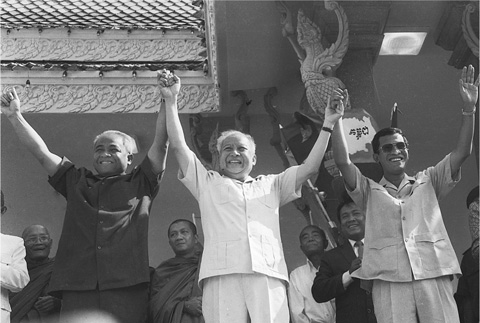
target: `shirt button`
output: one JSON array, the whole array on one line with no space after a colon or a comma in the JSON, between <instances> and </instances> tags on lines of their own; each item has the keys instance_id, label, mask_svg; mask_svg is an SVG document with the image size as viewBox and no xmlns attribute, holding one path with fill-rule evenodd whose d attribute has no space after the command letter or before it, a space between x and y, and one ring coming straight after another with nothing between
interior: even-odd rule
<instances>
[{"instance_id":1,"label":"shirt button","mask_svg":"<svg viewBox=\"0 0 480 323\"><path fill-rule=\"evenodd\" d=\"M367 313L371 313L372 312L371 309L367 309Z\"/></svg>"},{"instance_id":2,"label":"shirt button","mask_svg":"<svg viewBox=\"0 0 480 323\"><path fill-rule=\"evenodd\" d=\"M403 215L402 220L406 220L406 217L404 216Z\"/></svg>"},{"instance_id":3,"label":"shirt button","mask_svg":"<svg viewBox=\"0 0 480 323\"><path fill-rule=\"evenodd\" d=\"M97 246L97 249L100 250L103 248L101 246Z\"/></svg>"},{"instance_id":4,"label":"shirt button","mask_svg":"<svg viewBox=\"0 0 480 323\"><path fill-rule=\"evenodd\" d=\"M100 224L103 224L105 222L103 221L99 221Z\"/></svg>"},{"instance_id":5,"label":"shirt button","mask_svg":"<svg viewBox=\"0 0 480 323\"><path fill-rule=\"evenodd\" d=\"M408 242L408 238L407 239L406 237L405 242Z\"/></svg>"}]
</instances>

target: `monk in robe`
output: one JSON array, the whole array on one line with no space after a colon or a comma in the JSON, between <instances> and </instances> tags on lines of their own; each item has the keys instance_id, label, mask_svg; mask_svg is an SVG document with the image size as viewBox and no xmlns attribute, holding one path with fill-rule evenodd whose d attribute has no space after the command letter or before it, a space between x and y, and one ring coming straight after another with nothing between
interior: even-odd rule
<instances>
[{"instance_id":1,"label":"monk in robe","mask_svg":"<svg viewBox=\"0 0 480 323\"><path fill-rule=\"evenodd\" d=\"M197 231L195 225L190 221L182 219L173 221L168 230L169 243L175 253L175 257L162 262L155 270L152 277L151 284L149 308L149 319L151 323L204 323L202 312L202 293L198 285L198 280L199 266L202 249L202 247L198 241Z\"/></svg>"},{"instance_id":2,"label":"monk in robe","mask_svg":"<svg viewBox=\"0 0 480 323\"><path fill-rule=\"evenodd\" d=\"M30 281L21 292L10 294L10 303L12 308L11 319L11 323L39 322L58 322L58 316L61 306L61 300L46 294L46 290L48 286L53 269L54 259L49 257L52 244L52 240L48 231L43 225L33 225L26 228L22 234L26 251L26 256L25 258L30 278Z\"/></svg>"}]
</instances>

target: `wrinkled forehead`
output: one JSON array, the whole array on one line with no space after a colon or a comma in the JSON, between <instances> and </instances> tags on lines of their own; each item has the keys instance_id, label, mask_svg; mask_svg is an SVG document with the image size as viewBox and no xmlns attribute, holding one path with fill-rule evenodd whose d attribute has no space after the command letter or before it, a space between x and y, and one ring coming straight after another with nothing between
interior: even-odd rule
<instances>
[{"instance_id":1,"label":"wrinkled forehead","mask_svg":"<svg viewBox=\"0 0 480 323\"><path fill-rule=\"evenodd\" d=\"M352 202L344 205L340 210L340 215L347 213L355 212L355 211L359 212L363 214L363 212L360 207L359 207L353 202Z\"/></svg>"},{"instance_id":2,"label":"wrinkled forehead","mask_svg":"<svg viewBox=\"0 0 480 323\"><path fill-rule=\"evenodd\" d=\"M317 227L313 226L308 226L301 231L300 236L301 237L306 234L310 233L314 233L315 232L321 234L321 229Z\"/></svg>"},{"instance_id":3,"label":"wrinkled forehead","mask_svg":"<svg viewBox=\"0 0 480 323\"><path fill-rule=\"evenodd\" d=\"M31 236L44 235L48 235L49 237L49 233L48 231L45 227L37 225L36 225L28 228L27 228L23 234L24 239L25 238Z\"/></svg>"},{"instance_id":4,"label":"wrinkled forehead","mask_svg":"<svg viewBox=\"0 0 480 323\"><path fill-rule=\"evenodd\" d=\"M238 146L241 145L248 146L251 150L253 147L253 143L249 140L247 136L241 133L235 133L230 135L224 139L221 146L222 148L228 145L234 145Z\"/></svg>"},{"instance_id":5,"label":"wrinkled forehead","mask_svg":"<svg viewBox=\"0 0 480 323\"><path fill-rule=\"evenodd\" d=\"M187 222L177 222L173 224L172 224L169 229L169 233L173 232L171 231L176 231L187 230L190 232L192 232L192 230L190 226Z\"/></svg>"},{"instance_id":6,"label":"wrinkled forehead","mask_svg":"<svg viewBox=\"0 0 480 323\"><path fill-rule=\"evenodd\" d=\"M94 144L94 147L103 146L117 145L120 146L126 146L124 140L124 139L121 135L109 133L110 134L104 134L100 135Z\"/></svg>"}]
</instances>

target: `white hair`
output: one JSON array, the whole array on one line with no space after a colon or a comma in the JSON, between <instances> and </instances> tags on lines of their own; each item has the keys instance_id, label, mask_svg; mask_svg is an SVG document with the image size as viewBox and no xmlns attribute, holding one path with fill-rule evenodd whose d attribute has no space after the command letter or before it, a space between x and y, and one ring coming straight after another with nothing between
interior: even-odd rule
<instances>
[{"instance_id":1,"label":"white hair","mask_svg":"<svg viewBox=\"0 0 480 323\"><path fill-rule=\"evenodd\" d=\"M240 134L244 136L248 139L251 144L251 146L253 149L253 153L255 153L256 147L255 141L254 141L253 137L249 134L244 133L240 131L234 130L226 130L221 133L217 140L217 150L220 154L221 150L221 147L224 140L228 137L235 134Z\"/></svg>"},{"instance_id":2,"label":"white hair","mask_svg":"<svg viewBox=\"0 0 480 323\"><path fill-rule=\"evenodd\" d=\"M136 152L137 151L136 147L136 143L134 139L129 135L117 130L107 130L96 136L93 143L95 147L98 140L102 137L106 135L111 135L111 134L119 136L123 139L123 143L129 153L132 154Z\"/></svg>"}]
</instances>

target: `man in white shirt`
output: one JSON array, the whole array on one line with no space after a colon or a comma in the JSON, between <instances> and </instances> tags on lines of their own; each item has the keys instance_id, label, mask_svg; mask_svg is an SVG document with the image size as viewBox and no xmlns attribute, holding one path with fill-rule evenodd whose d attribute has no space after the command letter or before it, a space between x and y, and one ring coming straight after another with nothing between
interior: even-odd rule
<instances>
[{"instance_id":1,"label":"man in white shirt","mask_svg":"<svg viewBox=\"0 0 480 323\"><path fill-rule=\"evenodd\" d=\"M1 299L0 297L1 311L0 322L5 323L9 323L11 309L8 296L10 291L14 292L18 292L24 288L29 281L29 277L25 257L26 253L23 240L22 238L8 235L0 234L1 256L1 267L0 271L1 285ZM7 208L4 203L4 196L2 190L1 195L1 212L2 216L6 212Z\"/></svg>"},{"instance_id":2,"label":"man in white shirt","mask_svg":"<svg viewBox=\"0 0 480 323\"><path fill-rule=\"evenodd\" d=\"M318 303L314 300L311 290L315 276L320 265L321 259L328 244L324 231L317 226L313 225L307 225L301 232L299 237L300 241L300 248L307 258L307 263L293 270L290 275L290 285L288 289L289 305L291 316L293 323L335 323L335 299L322 303Z\"/></svg>"}]
</instances>

